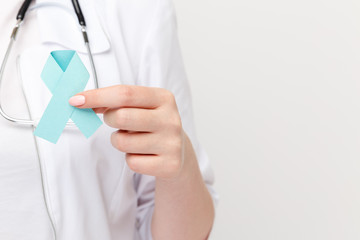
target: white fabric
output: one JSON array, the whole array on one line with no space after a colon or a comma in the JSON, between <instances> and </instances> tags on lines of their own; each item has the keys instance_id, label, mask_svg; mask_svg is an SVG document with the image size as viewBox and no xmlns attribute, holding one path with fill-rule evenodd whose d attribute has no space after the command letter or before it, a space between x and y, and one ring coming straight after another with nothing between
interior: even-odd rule
<instances>
[{"instance_id":1,"label":"white fabric","mask_svg":"<svg viewBox=\"0 0 360 240\"><path fill-rule=\"evenodd\" d=\"M70 240L151 239L150 225L154 202L154 177L136 174L128 168L124 159L124 154L111 147L109 139L112 129L104 124L88 141L77 129L66 129L56 146L38 138L41 163L43 169L44 185L51 216L54 220L58 240ZM215 194L212 189L213 177L206 154L196 140L192 113L190 92L183 65L177 37L175 13L170 0L149 1L145 0L82 0L80 2L88 27L90 41L98 74L100 88L117 84L131 84L162 87L169 89L175 94L184 128L193 143L205 181L215 199ZM0 97L4 108L10 115L28 119L30 113L35 120L40 118L51 96L40 78L40 73L50 51L61 49L76 49L91 74L89 61L83 47L81 35L70 1L37 0L28 14L21 29L5 74L3 87ZM51 226L47 215L43 197L35 146L31 128L14 126L0 116L0 239L13 240L52 240ZM22 0L0 0L1 5L0 12L0 57L4 55L15 18ZM92 77L87 88L93 88ZM18 69L15 63L18 55ZM31 112L27 112L26 102ZM25 96L21 93L23 85ZM23 84L18 81L20 75Z\"/></svg>"}]
</instances>

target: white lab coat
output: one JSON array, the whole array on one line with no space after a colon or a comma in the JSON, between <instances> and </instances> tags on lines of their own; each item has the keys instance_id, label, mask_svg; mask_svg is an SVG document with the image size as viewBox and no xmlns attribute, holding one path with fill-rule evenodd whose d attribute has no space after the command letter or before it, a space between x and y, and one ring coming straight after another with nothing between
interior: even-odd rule
<instances>
[{"instance_id":1,"label":"white lab coat","mask_svg":"<svg viewBox=\"0 0 360 240\"><path fill-rule=\"evenodd\" d=\"M66 129L56 145L39 138L39 151L43 173L45 191L51 215L54 220L58 240L151 239L150 225L154 202L154 177L136 174L127 167L123 153L113 148L110 143L110 134L115 130L104 124L89 140L85 138L78 129ZM132 84L167 88L174 93L182 119L183 126L193 143L204 179L211 193L215 197L212 187L213 177L206 155L196 140L192 113L190 92L187 81L177 39L175 15L171 0L81 0L80 2L88 27L89 37L101 88L118 84ZM83 42L70 0L36 0L36 8L28 13L22 27L5 75L1 99L5 110L12 116L40 119L45 108L51 98L51 94L39 76L50 51L61 49L73 49L77 51L92 75ZM43 240L53 238L42 195L39 167L31 128L15 126L0 117L0 239ZM2 0L0 14L1 23L0 53L3 57L11 30L15 22L15 16L22 0L8 1ZM92 76L86 89L93 88ZM17 81L21 75L22 84ZM50 7L49 2L56 3Z\"/></svg>"}]
</instances>

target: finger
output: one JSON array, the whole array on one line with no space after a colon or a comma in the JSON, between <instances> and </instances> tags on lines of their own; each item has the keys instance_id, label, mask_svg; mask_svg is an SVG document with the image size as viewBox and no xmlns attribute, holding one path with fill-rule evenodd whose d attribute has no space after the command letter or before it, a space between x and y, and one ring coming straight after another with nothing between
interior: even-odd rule
<instances>
[{"instance_id":1,"label":"finger","mask_svg":"<svg viewBox=\"0 0 360 240\"><path fill-rule=\"evenodd\" d=\"M132 132L132 133L121 131L115 131L111 136L111 142L114 147L119 150L126 153L149 154L159 154L161 151L161 144L159 144L160 139L158 135L153 133L136 133Z\"/></svg>"},{"instance_id":2,"label":"finger","mask_svg":"<svg viewBox=\"0 0 360 240\"><path fill-rule=\"evenodd\" d=\"M137 173L155 176L159 173L161 165L161 159L159 156L155 155L134 154L133 154L126 153L126 161L130 169Z\"/></svg>"},{"instance_id":3,"label":"finger","mask_svg":"<svg viewBox=\"0 0 360 240\"><path fill-rule=\"evenodd\" d=\"M73 106L80 108L99 108L103 107L114 108L125 107L148 108L154 108L158 107L161 103L162 95L166 94L166 90L159 88L155 88L139 86L123 85L114 86L86 91L78 94L69 99L69 103Z\"/></svg>"},{"instance_id":4,"label":"finger","mask_svg":"<svg viewBox=\"0 0 360 240\"><path fill-rule=\"evenodd\" d=\"M157 116L157 110L151 109L129 108L121 108L117 109L110 109L104 113L104 119L105 123L111 127L123 130L127 130L141 132L152 132L157 130L161 124Z\"/></svg>"},{"instance_id":5,"label":"finger","mask_svg":"<svg viewBox=\"0 0 360 240\"><path fill-rule=\"evenodd\" d=\"M181 167L181 162L170 161L170 159L162 157L158 155L131 154L127 153L126 156L126 160L129 168L138 173L143 174L164 178L169 178L174 176L178 174Z\"/></svg>"}]
</instances>

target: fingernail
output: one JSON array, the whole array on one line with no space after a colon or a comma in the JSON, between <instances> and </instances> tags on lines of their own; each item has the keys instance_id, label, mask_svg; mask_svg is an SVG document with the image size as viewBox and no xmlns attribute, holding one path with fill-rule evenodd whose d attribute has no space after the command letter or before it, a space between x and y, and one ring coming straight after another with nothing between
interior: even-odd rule
<instances>
[{"instance_id":1,"label":"fingernail","mask_svg":"<svg viewBox=\"0 0 360 240\"><path fill-rule=\"evenodd\" d=\"M72 97L69 99L69 104L73 106L79 106L84 104L85 102L85 97L81 95L77 95Z\"/></svg>"}]
</instances>

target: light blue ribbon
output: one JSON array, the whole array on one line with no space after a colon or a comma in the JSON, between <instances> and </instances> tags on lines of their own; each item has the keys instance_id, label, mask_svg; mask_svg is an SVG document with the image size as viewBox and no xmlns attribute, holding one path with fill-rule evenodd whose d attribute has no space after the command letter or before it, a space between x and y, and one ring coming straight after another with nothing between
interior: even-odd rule
<instances>
[{"instance_id":1,"label":"light blue ribbon","mask_svg":"<svg viewBox=\"0 0 360 240\"><path fill-rule=\"evenodd\" d=\"M68 101L72 96L84 90L89 78L89 73L76 52L71 50L52 51L42 71L41 77L44 82L53 95L34 133L35 135L53 143L57 142L69 119L71 118L87 139L89 137L101 126L102 122L92 109L79 109L70 105Z\"/></svg>"}]
</instances>

